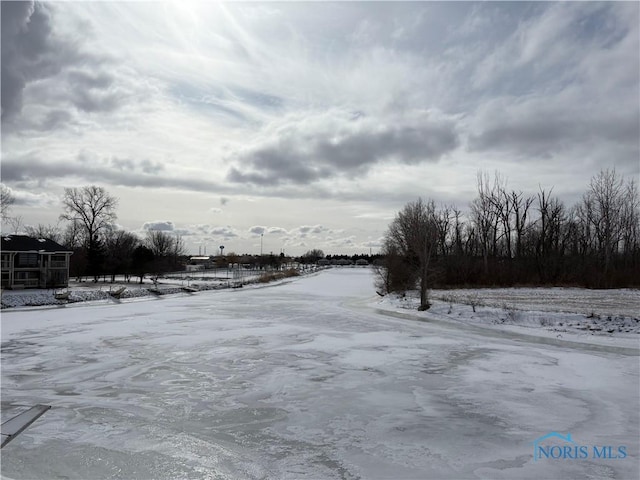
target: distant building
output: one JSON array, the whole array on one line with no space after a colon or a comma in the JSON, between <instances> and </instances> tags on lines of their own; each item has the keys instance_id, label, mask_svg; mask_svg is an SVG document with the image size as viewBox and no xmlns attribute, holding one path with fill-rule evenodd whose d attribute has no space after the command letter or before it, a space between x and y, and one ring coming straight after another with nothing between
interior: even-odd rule
<instances>
[{"instance_id":1,"label":"distant building","mask_svg":"<svg viewBox=\"0 0 640 480\"><path fill-rule=\"evenodd\" d=\"M213 263L211 257L207 256L193 256L189 258L189 263L186 267L186 271L195 271L207 269L212 267Z\"/></svg>"},{"instance_id":2,"label":"distant building","mask_svg":"<svg viewBox=\"0 0 640 480\"><path fill-rule=\"evenodd\" d=\"M355 264L358 266L368 266L369 264L368 260L362 258L357 260L356 260Z\"/></svg>"},{"instance_id":3,"label":"distant building","mask_svg":"<svg viewBox=\"0 0 640 480\"><path fill-rule=\"evenodd\" d=\"M336 261L336 265L341 266L349 266L353 265L353 262L351 260L347 259L339 259Z\"/></svg>"},{"instance_id":4,"label":"distant building","mask_svg":"<svg viewBox=\"0 0 640 480\"><path fill-rule=\"evenodd\" d=\"M59 288L68 286L69 274L69 260L73 252L53 241L48 239L40 239L22 235L6 235L1 238L1 284L3 288L15 289L20 288Z\"/></svg>"}]
</instances>

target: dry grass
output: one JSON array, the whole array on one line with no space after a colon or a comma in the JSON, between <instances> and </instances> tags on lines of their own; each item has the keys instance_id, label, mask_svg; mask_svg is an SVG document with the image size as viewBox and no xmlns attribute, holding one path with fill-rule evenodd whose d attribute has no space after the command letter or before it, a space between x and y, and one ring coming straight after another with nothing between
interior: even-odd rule
<instances>
[{"instance_id":1,"label":"dry grass","mask_svg":"<svg viewBox=\"0 0 640 480\"><path fill-rule=\"evenodd\" d=\"M296 276L300 275L298 271L294 269L289 269L284 271L278 272L273 272L265 273L258 278L258 283L268 283L272 281Z\"/></svg>"}]
</instances>

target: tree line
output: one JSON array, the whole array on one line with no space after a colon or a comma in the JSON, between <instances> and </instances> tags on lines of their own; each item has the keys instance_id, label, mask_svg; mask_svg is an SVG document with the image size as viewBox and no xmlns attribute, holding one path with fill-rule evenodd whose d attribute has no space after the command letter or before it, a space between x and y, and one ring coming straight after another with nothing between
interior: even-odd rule
<instances>
[{"instance_id":1,"label":"tree line","mask_svg":"<svg viewBox=\"0 0 640 480\"><path fill-rule=\"evenodd\" d=\"M92 185L78 188L65 188L62 200L63 212L59 219L66 222L63 227L49 225L25 226L23 229L27 235L38 238L48 238L73 251L70 262L70 275L79 279L90 277L97 281L99 277L110 276L113 282L116 275L124 275L127 282L133 277L138 277L141 284L146 274L156 275L162 272L178 269L181 264L180 259L186 252L184 241L179 235L172 235L164 231L148 230L145 238L115 227L118 200L101 187ZM3 218L8 217L8 209L13 201L7 189L3 186Z\"/></svg>"},{"instance_id":2,"label":"tree line","mask_svg":"<svg viewBox=\"0 0 640 480\"><path fill-rule=\"evenodd\" d=\"M382 292L394 292L419 287L421 295L421 309L429 308L428 289L434 287L470 286L573 285L593 288L640 287L640 202L636 182L619 175L613 170L604 170L592 178L586 191L575 205L568 207L549 189L541 188L534 196L510 189L498 172L492 180L486 173L479 173L477 179L477 195L466 214L454 205L436 206L435 201L418 199L405 205L390 224L384 238L382 252L384 259L378 271L376 286Z\"/></svg>"}]
</instances>

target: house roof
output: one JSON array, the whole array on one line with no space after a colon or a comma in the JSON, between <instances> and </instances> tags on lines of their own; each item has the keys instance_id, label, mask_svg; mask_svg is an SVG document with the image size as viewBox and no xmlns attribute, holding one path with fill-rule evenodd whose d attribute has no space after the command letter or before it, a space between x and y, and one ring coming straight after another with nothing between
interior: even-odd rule
<instances>
[{"instance_id":1,"label":"house roof","mask_svg":"<svg viewBox=\"0 0 640 480\"><path fill-rule=\"evenodd\" d=\"M42 239L31 237L24 235L3 235L1 238L1 248L2 252L73 252L50 239Z\"/></svg>"}]
</instances>

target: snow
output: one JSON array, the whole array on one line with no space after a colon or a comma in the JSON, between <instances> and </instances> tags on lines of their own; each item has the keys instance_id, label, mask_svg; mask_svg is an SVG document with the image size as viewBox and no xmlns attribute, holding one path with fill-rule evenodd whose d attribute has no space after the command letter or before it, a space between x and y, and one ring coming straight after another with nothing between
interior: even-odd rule
<instances>
[{"instance_id":1,"label":"snow","mask_svg":"<svg viewBox=\"0 0 640 480\"><path fill-rule=\"evenodd\" d=\"M38 289L8 290L2 292L2 309L10 308L61 305L78 302L91 302L102 301L106 304L115 299L111 294L124 286L124 290L117 300L122 300L163 295L183 294L184 295L199 291L222 289L257 284L260 276L266 272L258 270L226 269L187 273L181 272L159 277L156 284L149 278L145 278L142 284L137 281L125 281L122 276L117 276L113 283L102 280L97 282L89 281L71 281L68 288L60 289ZM300 274L313 273L317 270L312 267L297 270ZM68 299L56 299L56 293L69 293ZM191 290L185 292L185 287Z\"/></svg>"},{"instance_id":2,"label":"snow","mask_svg":"<svg viewBox=\"0 0 640 480\"><path fill-rule=\"evenodd\" d=\"M11 478L368 478L639 478L639 347L637 334L593 335L578 331L556 338L546 328L493 323L471 318L469 305L456 304L451 316L446 301L434 306L433 311L419 312L401 307L411 300L381 299L373 294L373 277L368 269L331 269L266 287L205 291L190 295L169 295L136 301L79 303L43 309L7 309L2 312L2 420L35 403L51 404L52 408L2 451L2 476ZM533 460L533 440L552 431L569 433L582 444L627 445L629 455L626 459Z\"/></svg>"},{"instance_id":3,"label":"snow","mask_svg":"<svg viewBox=\"0 0 640 480\"><path fill-rule=\"evenodd\" d=\"M497 289L435 290L431 292L432 307L427 312L417 312L419 297L417 292L410 292L405 295L389 295L377 303L378 308L400 313L411 310L416 318L428 318L432 321L462 323L468 328L483 328L524 335L533 335L550 339L560 339L564 342L587 342L591 344L636 347L640 340L640 291L632 289L602 290L593 290L569 288L543 288Z\"/></svg>"}]
</instances>

